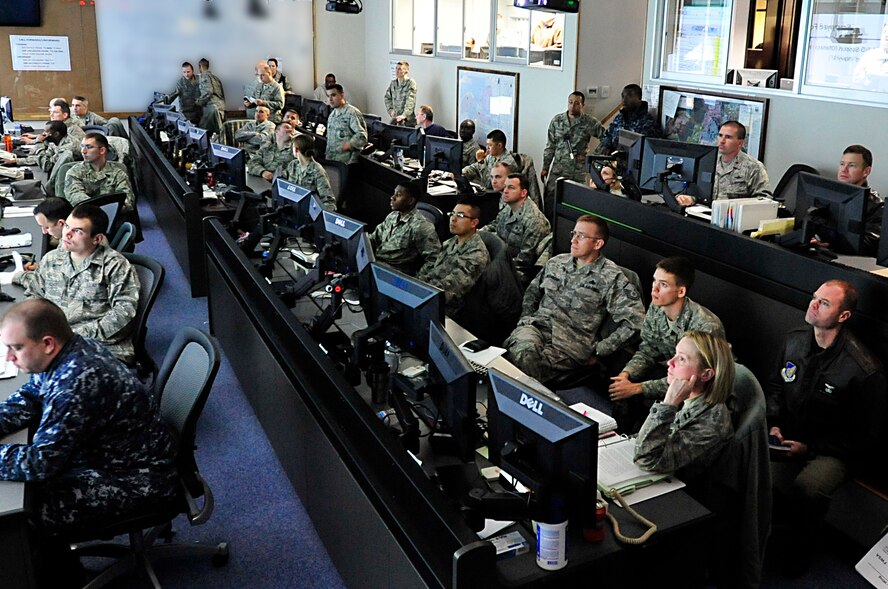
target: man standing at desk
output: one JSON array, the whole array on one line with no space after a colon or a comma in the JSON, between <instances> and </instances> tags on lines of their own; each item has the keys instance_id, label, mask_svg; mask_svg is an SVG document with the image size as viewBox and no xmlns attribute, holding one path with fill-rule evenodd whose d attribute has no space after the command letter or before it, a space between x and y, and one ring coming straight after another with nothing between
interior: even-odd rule
<instances>
[{"instance_id":1,"label":"man standing at desk","mask_svg":"<svg viewBox=\"0 0 888 589\"><path fill-rule=\"evenodd\" d=\"M199 96L197 100L197 105L202 108L202 115L199 126L207 131L211 135L220 133L224 119L225 103L224 89L221 81L215 74L210 71L210 63L206 58L202 58L199 62L200 73L199 78Z\"/></svg>"},{"instance_id":2,"label":"man standing at desk","mask_svg":"<svg viewBox=\"0 0 888 589\"><path fill-rule=\"evenodd\" d=\"M790 332L784 342L766 389L768 424L772 443L786 449L779 453L784 460L772 459L771 468L775 493L775 517L782 515L789 519L790 537L786 538L791 557L801 557L797 565L802 566L816 530L827 510L831 494L853 472L867 465L869 459L884 460L883 456L874 456L873 448L880 448L881 434L886 407L886 382L881 363L846 326L856 307L857 291L850 283L832 279L821 285L813 295L805 316L806 327Z\"/></svg>"},{"instance_id":3,"label":"man standing at desk","mask_svg":"<svg viewBox=\"0 0 888 589\"><path fill-rule=\"evenodd\" d=\"M416 277L445 291L446 313L452 317L461 310L465 298L483 273L490 261L488 250L481 237L477 235L478 220L480 213L480 208L471 197L460 201L450 213L450 230L453 236L444 243L441 250L433 264L426 264Z\"/></svg>"},{"instance_id":4,"label":"man standing at desk","mask_svg":"<svg viewBox=\"0 0 888 589\"><path fill-rule=\"evenodd\" d=\"M275 128L275 124L269 120L270 113L268 107L264 106L256 106L254 113L254 121L247 123L235 133L235 139L238 143L238 147L246 151L248 156L256 153L261 147L270 142L274 134Z\"/></svg>"},{"instance_id":5,"label":"man standing at desk","mask_svg":"<svg viewBox=\"0 0 888 589\"><path fill-rule=\"evenodd\" d=\"M441 249L441 243L433 225L415 210L423 189L417 180L400 184L396 187L391 199L392 212L370 233L369 238L376 260L387 264L400 271L413 276L425 268L431 268Z\"/></svg>"},{"instance_id":6,"label":"man standing at desk","mask_svg":"<svg viewBox=\"0 0 888 589\"><path fill-rule=\"evenodd\" d=\"M46 298L61 307L75 332L83 336L95 339L106 345L116 357L125 362L133 361L132 325L139 299L139 281L135 271L124 256L108 246L105 238L108 222L107 215L99 208L92 205L82 205L75 208L68 217L62 235L61 247L46 254L33 272L15 273L12 281L26 287L26 296Z\"/></svg>"},{"instance_id":7,"label":"man standing at desk","mask_svg":"<svg viewBox=\"0 0 888 589\"><path fill-rule=\"evenodd\" d=\"M772 193L768 175L763 164L756 159L742 151L746 136L746 127L737 121L728 121L720 127L718 135L718 148L719 156L717 160L716 173L713 184L713 200L717 199L759 197L772 198Z\"/></svg>"},{"instance_id":8,"label":"man standing at desk","mask_svg":"<svg viewBox=\"0 0 888 589\"><path fill-rule=\"evenodd\" d=\"M513 157L508 151L505 146L506 142L506 136L501 130L496 129L487 134L487 146L486 155L483 160L474 163L463 168L462 173L468 180L483 183L487 190L491 190L490 171L494 165L501 162L507 164L512 172L519 172L518 166Z\"/></svg>"},{"instance_id":9,"label":"man standing at desk","mask_svg":"<svg viewBox=\"0 0 888 589\"><path fill-rule=\"evenodd\" d=\"M267 142L252 155L251 155L247 164L247 172L252 175L261 177L267 181L271 182L279 171L284 169L293 160L292 139L293 128L288 122L282 122L277 125L274 134L274 140Z\"/></svg>"},{"instance_id":10,"label":"man standing at desk","mask_svg":"<svg viewBox=\"0 0 888 589\"><path fill-rule=\"evenodd\" d=\"M582 92L576 91L569 95L567 111L556 115L549 124L547 142L543 157L543 167L540 172L541 179L545 184L545 203L554 203L556 183L555 178L562 177L581 183L585 183L586 173L585 160L590 140L593 136L601 140L605 134L605 130L597 119L584 113L585 96Z\"/></svg>"},{"instance_id":11,"label":"man standing at desk","mask_svg":"<svg viewBox=\"0 0 888 589\"><path fill-rule=\"evenodd\" d=\"M0 480L30 482L36 495L34 514L42 539L86 529L94 521L174 496L176 489L173 439L161 418L157 406L140 381L99 342L74 334L61 309L46 299L30 299L10 307L0 323L0 339L8 347L7 358L21 370L31 374L30 380L0 405L0 436L28 427L35 428L32 440L25 444L0 444ZM61 576L58 562L43 562L39 570L48 576Z\"/></svg>"},{"instance_id":12,"label":"man standing at desk","mask_svg":"<svg viewBox=\"0 0 888 589\"><path fill-rule=\"evenodd\" d=\"M131 211L135 206L135 199L126 168L122 163L107 161L108 141L103 134L91 132L86 135L81 143L81 153L83 157L83 161L76 164L69 169L65 177L64 188L64 196L73 206L92 197L119 192L126 193L124 208Z\"/></svg>"},{"instance_id":13,"label":"man standing at desk","mask_svg":"<svg viewBox=\"0 0 888 589\"><path fill-rule=\"evenodd\" d=\"M417 82L409 77L409 63L405 61L399 61L396 66L396 78L392 80L384 96L385 107L391 118L390 124L412 127L416 125L415 109L417 90Z\"/></svg>"},{"instance_id":14,"label":"man standing at desk","mask_svg":"<svg viewBox=\"0 0 888 589\"><path fill-rule=\"evenodd\" d=\"M182 75L177 81L175 89L168 96L170 102L178 98L181 113L185 116L188 121L195 125L199 124L201 117L201 109L197 102L200 95L200 87L197 78L195 77L192 64L186 61L182 65Z\"/></svg>"},{"instance_id":15,"label":"man standing at desk","mask_svg":"<svg viewBox=\"0 0 888 589\"><path fill-rule=\"evenodd\" d=\"M362 112L347 102L342 87L338 84L334 84L326 91L330 105L333 109L328 118L326 133L327 142L326 153L326 159L342 162L349 165L357 162L362 149L367 145L368 139L367 129Z\"/></svg>"},{"instance_id":16,"label":"man standing at desk","mask_svg":"<svg viewBox=\"0 0 888 589\"><path fill-rule=\"evenodd\" d=\"M609 236L609 229L605 220L587 214L579 217L572 232L570 253L558 255L550 259L525 292L522 316L516 328L504 343L509 359L528 375L544 381L561 372L597 363L599 359L610 355L627 343L642 327L645 312L640 295L616 264L604 257L601 252ZM607 338L600 339L599 329L609 315L618 326Z\"/></svg>"}]
</instances>

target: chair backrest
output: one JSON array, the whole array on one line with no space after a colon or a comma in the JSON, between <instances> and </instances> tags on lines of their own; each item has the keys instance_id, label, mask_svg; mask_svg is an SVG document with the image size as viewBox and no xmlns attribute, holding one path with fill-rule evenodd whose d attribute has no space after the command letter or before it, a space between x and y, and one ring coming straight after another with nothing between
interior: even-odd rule
<instances>
[{"instance_id":1,"label":"chair backrest","mask_svg":"<svg viewBox=\"0 0 888 589\"><path fill-rule=\"evenodd\" d=\"M799 173L804 172L819 175L819 171L811 166L806 164L792 164L786 171L778 183L773 193L775 199L783 201L788 210L794 213L795 205L797 200L798 180Z\"/></svg>"},{"instance_id":2,"label":"chair backrest","mask_svg":"<svg viewBox=\"0 0 888 589\"><path fill-rule=\"evenodd\" d=\"M328 160L318 160L326 172L328 176L336 202L337 209L342 210L345 200L343 189L347 181L348 169L345 163Z\"/></svg>"},{"instance_id":3,"label":"chair backrest","mask_svg":"<svg viewBox=\"0 0 888 589\"><path fill-rule=\"evenodd\" d=\"M220 364L220 353L215 339L201 331L191 327L184 327L177 333L166 354L155 382L155 395L159 404L161 417L176 435L178 444L177 463L180 476L194 497L203 493L203 484L198 474L194 453L196 425L212 386Z\"/></svg>"},{"instance_id":4,"label":"chair backrest","mask_svg":"<svg viewBox=\"0 0 888 589\"><path fill-rule=\"evenodd\" d=\"M61 162L57 161L53 168L50 177L50 184L52 185L54 194L50 196L65 197L64 190L65 177L68 171L78 162L74 161L69 161Z\"/></svg>"},{"instance_id":5,"label":"chair backrest","mask_svg":"<svg viewBox=\"0 0 888 589\"><path fill-rule=\"evenodd\" d=\"M136 271L140 282L140 292L133 332L133 341L137 361L140 362L148 357L145 346L147 318L158 295L165 276L165 271L162 265L152 258L132 253L124 253L124 255Z\"/></svg>"},{"instance_id":6,"label":"chair backrest","mask_svg":"<svg viewBox=\"0 0 888 589\"><path fill-rule=\"evenodd\" d=\"M109 222L109 233L112 235L116 228L115 222L126 201L126 194L122 192L110 193L112 194L101 195L88 199L79 204L89 204L100 207L107 215Z\"/></svg>"},{"instance_id":7,"label":"chair backrest","mask_svg":"<svg viewBox=\"0 0 888 589\"><path fill-rule=\"evenodd\" d=\"M537 206L542 211L544 211L542 195L538 178L536 172L533 158L528 154L512 154L517 156L515 162L520 164L520 173L525 176L528 182L528 196Z\"/></svg>"},{"instance_id":8,"label":"chair backrest","mask_svg":"<svg viewBox=\"0 0 888 589\"><path fill-rule=\"evenodd\" d=\"M93 132L98 132L107 137L110 129L107 125L85 125L80 128L86 133Z\"/></svg>"},{"instance_id":9,"label":"chair backrest","mask_svg":"<svg viewBox=\"0 0 888 589\"><path fill-rule=\"evenodd\" d=\"M416 207L417 212L433 225L439 238L442 242L450 237L449 224L449 220L438 207L426 202L417 202Z\"/></svg>"},{"instance_id":10,"label":"chair backrest","mask_svg":"<svg viewBox=\"0 0 888 589\"><path fill-rule=\"evenodd\" d=\"M245 125L251 121L248 119L236 119L227 121L223 124L218 139L226 145L236 147L239 145L235 138L235 134Z\"/></svg>"},{"instance_id":11,"label":"chair backrest","mask_svg":"<svg viewBox=\"0 0 888 589\"><path fill-rule=\"evenodd\" d=\"M129 222L122 223L109 244L111 248L122 253L125 252L132 251L135 243L136 233L135 226Z\"/></svg>"}]
</instances>

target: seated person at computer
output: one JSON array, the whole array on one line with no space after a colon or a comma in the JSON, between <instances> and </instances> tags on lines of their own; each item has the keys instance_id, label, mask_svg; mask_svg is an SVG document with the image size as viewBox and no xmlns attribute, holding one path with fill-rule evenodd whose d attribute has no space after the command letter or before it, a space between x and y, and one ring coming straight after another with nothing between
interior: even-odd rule
<instances>
[{"instance_id":1,"label":"seated person at computer","mask_svg":"<svg viewBox=\"0 0 888 589\"><path fill-rule=\"evenodd\" d=\"M733 390L735 371L735 364L730 345L722 337L699 331L689 331L679 340L672 358L668 361L667 388L664 399L653 404L636 438L634 462L640 467L653 472L670 473L683 469L683 479L702 475L705 468L713 462L733 436L731 413L726 404Z\"/></svg>"},{"instance_id":2,"label":"seated person at computer","mask_svg":"<svg viewBox=\"0 0 888 589\"><path fill-rule=\"evenodd\" d=\"M357 163L362 149L367 145L368 139L367 127L363 115L360 110L348 103L342 87L338 84L334 84L327 91L328 100L332 110L328 118L326 129L326 159L349 164Z\"/></svg>"},{"instance_id":3,"label":"seated person at computer","mask_svg":"<svg viewBox=\"0 0 888 589\"><path fill-rule=\"evenodd\" d=\"M695 271L689 260L683 257L669 257L659 261L654 272L651 290L651 303L645 316L641 331L641 342L638 349L620 373L613 378L608 390L611 400L624 406L618 408L615 404L615 412L626 415L630 421L647 413L651 403L663 399L668 387L666 375L667 361L673 356L676 346L682 335L689 331L702 331L724 338L724 329L718 317L705 307L691 300L687 293L694 283ZM644 402L636 403L634 399L643 398Z\"/></svg>"},{"instance_id":4,"label":"seated person at computer","mask_svg":"<svg viewBox=\"0 0 888 589\"><path fill-rule=\"evenodd\" d=\"M772 192L767 172L763 164L753 157L742 151L746 136L746 127L737 121L729 121L721 125L718 135L718 156L715 174L713 179L712 200L755 197L773 198ZM694 199L688 195L679 195L675 198L681 206L693 205Z\"/></svg>"},{"instance_id":5,"label":"seated person at computer","mask_svg":"<svg viewBox=\"0 0 888 589\"><path fill-rule=\"evenodd\" d=\"M443 290L445 294L446 313L452 317L462 309L464 299L484 272L490 261L488 250L481 237L477 235L478 220L480 208L474 198L470 197L458 202L450 213L450 232L454 235L444 243L440 252L434 262L423 266L416 277Z\"/></svg>"},{"instance_id":6,"label":"seated person at computer","mask_svg":"<svg viewBox=\"0 0 888 589\"><path fill-rule=\"evenodd\" d=\"M73 141L80 141L84 136L84 131L75 122L71 117L70 107L64 99L60 98L56 98L51 101L49 109L51 121L59 121L65 124L68 129L67 135L71 137ZM21 138L22 144L33 144L37 142L38 136L34 134L24 134Z\"/></svg>"},{"instance_id":7,"label":"seated person at computer","mask_svg":"<svg viewBox=\"0 0 888 589\"><path fill-rule=\"evenodd\" d=\"M250 156L247 165L247 172L252 175L261 177L269 182L273 180L275 175L287 167L294 157L292 146L292 126L286 122L280 122L275 128L273 140L265 143Z\"/></svg>"},{"instance_id":8,"label":"seated person at computer","mask_svg":"<svg viewBox=\"0 0 888 589\"><path fill-rule=\"evenodd\" d=\"M418 110L417 117L417 125L424 130L425 135L430 136L438 136L442 137L446 136L446 129L442 126L434 122L434 113L431 106L426 105L421 105Z\"/></svg>"},{"instance_id":9,"label":"seated person at computer","mask_svg":"<svg viewBox=\"0 0 888 589\"><path fill-rule=\"evenodd\" d=\"M507 163L513 172L521 172L517 164L512 156L506 148L506 136L501 130L495 129L488 134L487 139L487 147L484 159L467 166L462 169L462 174L466 179L480 183L484 183L484 187L489 190L491 188L490 179L490 171L494 164L501 162Z\"/></svg>"},{"instance_id":10,"label":"seated person at computer","mask_svg":"<svg viewBox=\"0 0 888 589\"><path fill-rule=\"evenodd\" d=\"M269 118L270 114L268 108L264 106L257 106L254 111L254 120L247 123L235 132L235 139L238 143L238 147L249 154L253 154L266 143L271 141L274 135L275 125Z\"/></svg>"},{"instance_id":11,"label":"seated person at computer","mask_svg":"<svg viewBox=\"0 0 888 589\"><path fill-rule=\"evenodd\" d=\"M291 138L299 134L299 130L302 126L301 115L295 107L290 106L285 108L282 114L282 122L288 123L292 129L290 133Z\"/></svg>"},{"instance_id":12,"label":"seated person at computer","mask_svg":"<svg viewBox=\"0 0 888 589\"><path fill-rule=\"evenodd\" d=\"M107 245L108 216L99 208L92 205L81 205L73 210L66 220L60 247L47 253L33 272L15 272L12 281L26 287L26 297L45 297L63 309L75 333L101 341L122 361L131 362L134 358L132 330L139 298L139 281L135 271L124 256Z\"/></svg>"},{"instance_id":13,"label":"seated person at computer","mask_svg":"<svg viewBox=\"0 0 888 589\"><path fill-rule=\"evenodd\" d=\"M886 403L886 380L881 363L846 326L854 312L858 296L854 286L844 281L830 280L820 286L813 294L805 315L807 326L788 332L766 386L767 416L771 444L781 446L785 451L772 453L771 470L775 494L775 519L788 519L787 544L792 551L786 557L803 556L827 510L831 495L845 479L869 465L883 464L884 456L875 454L874 449L881 449ZM794 555L792 547L800 549Z\"/></svg>"},{"instance_id":14,"label":"seated person at computer","mask_svg":"<svg viewBox=\"0 0 888 589\"><path fill-rule=\"evenodd\" d=\"M292 140L292 148L293 158L280 173L280 177L315 193L322 208L332 211L337 209L335 197L326 170L314 158L314 139L311 135L300 134Z\"/></svg>"},{"instance_id":15,"label":"seated person at computer","mask_svg":"<svg viewBox=\"0 0 888 589\"><path fill-rule=\"evenodd\" d=\"M509 359L528 375L543 381L562 372L593 364L621 348L637 335L642 326L645 312L639 293L616 264L600 253L609 236L608 224L601 218L586 214L579 217L572 232L570 253L553 256L530 284L524 295L522 316L517 326L504 343ZM599 330L609 315L618 326L607 338L601 339Z\"/></svg>"},{"instance_id":16,"label":"seated person at computer","mask_svg":"<svg viewBox=\"0 0 888 589\"><path fill-rule=\"evenodd\" d=\"M50 236L50 246L55 247L60 243L64 226L67 219L74 207L67 200L57 197L47 197L34 208L33 213L35 220L40 227L43 234Z\"/></svg>"},{"instance_id":17,"label":"seated person at computer","mask_svg":"<svg viewBox=\"0 0 888 589\"><path fill-rule=\"evenodd\" d=\"M115 117L107 119L89 110L89 102L85 96L74 96L70 102L70 106L72 113L71 117L76 125L82 127L88 125L99 125L107 127L109 136L123 137L127 137L126 130L119 118Z\"/></svg>"},{"instance_id":18,"label":"seated person at computer","mask_svg":"<svg viewBox=\"0 0 888 589\"><path fill-rule=\"evenodd\" d=\"M392 212L370 233L369 238L376 260L385 263L402 272L414 276L423 268L431 269L441 249L441 243L434 226L415 209L422 194L422 187L417 180L397 185L390 201Z\"/></svg>"},{"instance_id":19,"label":"seated person at computer","mask_svg":"<svg viewBox=\"0 0 888 589\"><path fill-rule=\"evenodd\" d=\"M622 108L611 123L604 137L596 150L596 153L605 154L610 154L619 148L620 130L625 129L649 137L659 137L660 133L657 123L648 110L648 103L642 100L642 88L636 84L628 84L622 91L621 97L622 101Z\"/></svg>"},{"instance_id":20,"label":"seated person at computer","mask_svg":"<svg viewBox=\"0 0 888 589\"><path fill-rule=\"evenodd\" d=\"M328 73L325 77L324 82L318 85L314 90L313 96L315 100L324 101L328 100L327 92L333 85L338 84L343 88L342 92L343 96L348 94L344 86L339 82L333 73Z\"/></svg>"},{"instance_id":21,"label":"seated person at computer","mask_svg":"<svg viewBox=\"0 0 888 589\"><path fill-rule=\"evenodd\" d=\"M480 149L478 144L474 139L476 128L474 121L470 119L466 119L460 123L458 131L459 139L463 142L462 165L468 166L484 159L485 150Z\"/></svg>"},{"instance_id":22,"label":"seated person at computer","mask_svg":"<svg viewBox=\"0 0 888 589\"><path fill-rule=\"evenodd\" d=\"M284 91L280 84L273 79L270 68L263 61L263 65L257 66L257 71L259 78L250 95L244 98L244 104L247 118L254 118L256 107L263 106L269 110L269 117L272 122L276 122L280 121L280 112L284 103Z\"/></svg>"},{"instance_id":23,"label":"seated person at computer","mask_svg":"<svg viewBox=\"0 0 888 589\"><path fill-rule=\"evenodd\" d=\"M544 239L551 234L550 223L532 200L528 198L528 181L523 175L512 173L507 177L502 195L503 206L494 220L483 227L481 231L489 231L500 237L506 244L509 256L513 259L517 272L524 286L530 281L528 275L541 253L539 249Z\"/></svg>"},{"instance_id":24,"label":"seated person at computer","mask_svg":"<svg viewBox=\"0 0 888 589\"><path fill-rule=\"evenodd\" d=\"M860 187L869 188L869 196L864 217L865 223L863 242L860 254L874 256L880 239L884 203L878 192L868 184L868 177L872 170L873 159L871 150L862 145L849 145L844 151L837 172L837 180ZM828 248L828 238L821 242L812 237L812 243Z\"/></svg>"},{"instance_id":25,"label":"seated person at computer","mask_svg":"<svg viewBox=\"0 0 888 589\"><path fill-rule=\"evenodd\" d=\"M50 549L43 543L53 541L63 561L42 562L37 568L40 574L65 576L72 572L55 570L61 565L74 565L64 558L71 555L63 541L65 535L87 530L103 518L132 511L176 494L173 439L159 414L157 404L141 382L99 342L73 332L62 310L46 299L31 299L13 305L0 320L0 339L7 348L7 359L31 378L0 405L0 437L30 427L34 433L26 444L0 444L0 480L29 482L35 504L31 512L42 550ZM69 586L70 578L41 579L47 587Z\"/></svg>"},{"instance_id":26,"label":"seated person at computer","mask_svg":"<svg viewBox=\"0 0 888 589\"><path fill-rule=\"evenodd\" d=\"M106 160L109 147L107 138L99 133L89 132L81 142L81 152L83 161L77 163L68 170L64 182L64 198L75 206L83 201L96 196L120 192L126 193L124 209L131 211L135 206L135 199L125 164Z\"/></svg>"},{"instance_id":27,"label":"seated person at computer","mask_svg":"<svg viewBox=\"0 0 888 589\"><path fill-rule=\"evenodd\" d=\"M35 146L28 157L18 157L13 155L11 159L2 161L4 165L13 166L26 166L37 165L46 172L50 173L59 157L67 152L67 161L72 161L80 159L80 143L68 135L68 129L61 121L50 121L44 124L44 131L35 139Z\"/></svg>"}]
</instances>

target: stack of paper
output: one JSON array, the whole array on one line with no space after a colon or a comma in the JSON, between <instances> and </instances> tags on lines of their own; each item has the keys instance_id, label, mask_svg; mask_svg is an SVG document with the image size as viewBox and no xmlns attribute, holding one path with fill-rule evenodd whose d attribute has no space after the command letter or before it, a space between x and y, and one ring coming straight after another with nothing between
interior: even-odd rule
<instances>
[{"instance_id":1,"label":"stack of paper","mask_svg":"<svg viewBox=\"0 0 888 589\"><path fill-rule=\"evenodd\" d=\"M598 433L601 435L616 430L617 426L616 420L600 411L589 406L583 403L570 404L570 408L579 413L598 423Z\"/></svg>"}]
</instances>

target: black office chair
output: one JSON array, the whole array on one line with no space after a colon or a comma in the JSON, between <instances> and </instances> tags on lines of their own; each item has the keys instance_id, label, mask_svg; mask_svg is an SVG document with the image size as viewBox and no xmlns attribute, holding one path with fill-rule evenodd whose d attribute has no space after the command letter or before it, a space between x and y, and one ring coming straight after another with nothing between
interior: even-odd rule
<instances>
[{"instance_id":1,"label":"black office chair","mask_svg":"<svg viewBox=\"0 0 888 589\"><path fill-rule=\"evenodd\" d=\"M140 283L139 301L136 314L132 336L135 353L136 370L140 378L145 379L150 375L157 375L157 365L148 352L145 344L147 332L147 319L156 300L165 277L165 270L161 264L152 258L132 253L123 253L137 273Z\"/></svg>"},{"instance_id":2,"label":"black office chair","mask_svg":"<svg viewBox=\"0 0 888 589\"><path fill-rule=\"evenodd\" d=\"M426 202L417 202L416 207L417 212L427 220L434 226L439 239L443 242L451 236L449 229L449 220L438 207Z\"/></svg>"},{"instance_id":3,"label":"black office chair","mask_svg":"<svg viewBox=\"0 0 888 589\"><path fill-rule=\"evenodd\" d=\"M84 125L81 129L86 133L93 132L97 132L107 137L109 134L110 128L106 125Z\"/></svg>"},{"instance_id":4,"label":"black office chair","mask_svg":"<svg viewBox=\"0 0 888 589\"><path fill-rule=\"evenodd\" d=\"M327 173L336 202L337 210L344 211L346 204L344 190L347 184L348 172L348 166L341 162L326 160L317 160Z\"/></svg>"},{"instance_id":5,"label":"black office chair","mask_svg":"<svg viewBox=\"0 0 888 589\"><path fill-rule=\"evenodd\" d=\"M97 206L103 210L108 216L108 234L114 235L118 227L115 223L118 221L118 217L125 204L126 196L125 192L117 192L108 194L96 196L81 202L80 204L88 204Z\"/></svg>"},{"instance_id":6,"label":"black office chair","mask_svg":"<svg viewBox=\"0 0 888 589\"><path fill-rule=\"evenodd\" d=\"M133 251L135 246L136 232L135 226L129 222L123 222L109 243L109 247L121 253Z\"/></svg>"},{"instance_id":7,"label":"black office chair","mask_svg":"<svg viewBox=\"0 0 888 589\"><path fill-rule=\"evenodd\" d=\"M194 328L184 327L175 337L166 355L155 386L161 417L174 433L177 444L176 467L181 487L176 497L132 513L123 514L116 521L92 530L89 538L72 538L75 543L129 534L129 545L112 543L77 545L73 551L76 556L111 556L120 558L87 584L84 589L98 589L123 574L138 569L145 574L154 588L159 589L160 585L152 565L152 560L162 557L181 555L211 555L214 565L221 566L228 562L229 548L226 542L213 545L194 543L175 545L169 543L155 545L156 538L163 537L169 542L172 536L172 522L180 514L186 514L191 525L204 524L212 514L214 502L210 487L200 475L194 456L196 426L211 389L220 364L220 355L215 339ZM202 506L196 501L203 496Z\"/></svg>"}]
</instances>

